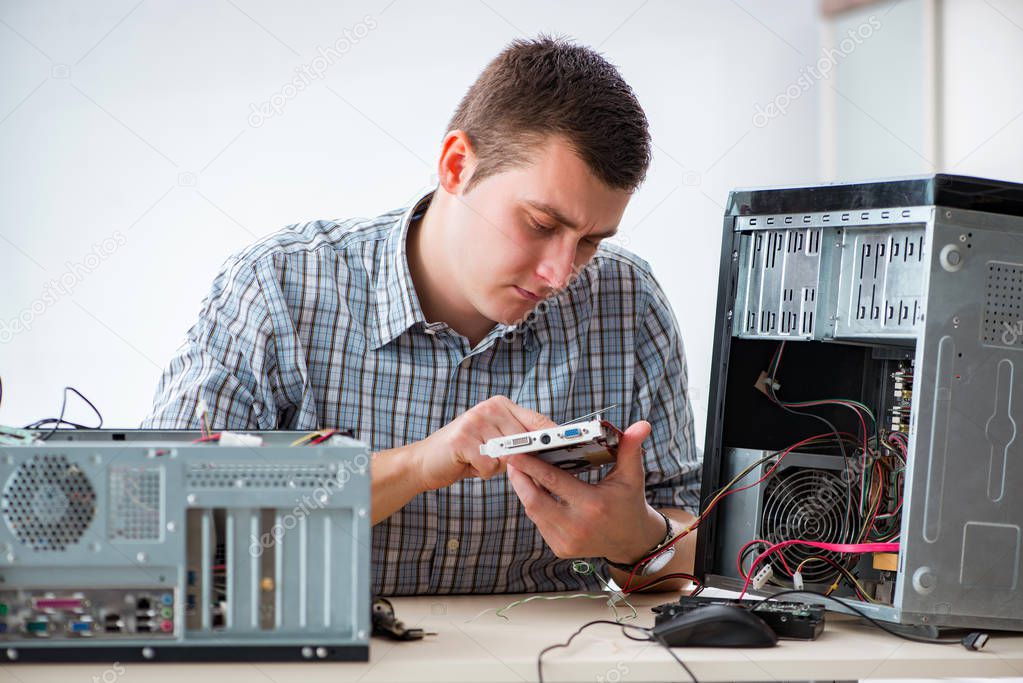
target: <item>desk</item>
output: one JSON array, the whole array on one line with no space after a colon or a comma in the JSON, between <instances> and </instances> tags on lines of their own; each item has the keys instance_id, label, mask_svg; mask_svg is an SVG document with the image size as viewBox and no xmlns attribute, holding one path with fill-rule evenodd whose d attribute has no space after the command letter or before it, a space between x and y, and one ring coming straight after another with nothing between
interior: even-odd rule
<instances>
[{"instance_id":1,"label":"desk","mask_svg":"<svg viewBox=\"0 0 1023 683\"><path fill-rule=\"evenodd\" d=\"M507 622L494 613L522 595L492 596L435 596L392 599L400 620L438 633L421 641L397 642L373 638L369 663L161 665L157 664L124 664L121 672L99 665L4 666L0 671L1 683L64 683L75 681L170 683L340 683L346 681L536 681L536 654L547 645L563 642L584 622L612 616L605 601L584 598L568 600L536 600L509 609ZM984 652L975 653L958 646L920 644L901 640L855 620L829 612L824 634L815 642L781 641L777 647L760 649L675 649L700 680L842 680L872 678L1023 677L1023 636L995 636ZM569 649L557 649L544 656L544 674L547 681L578 681L616 683L689 680L685 673L658 644L626 640L618 627L597 624L580 634ZM632 595L631 599L640 614L634 622L648 627L653 624L652 606L670 601L670 594Z\"/></svg>"}]
</instances>

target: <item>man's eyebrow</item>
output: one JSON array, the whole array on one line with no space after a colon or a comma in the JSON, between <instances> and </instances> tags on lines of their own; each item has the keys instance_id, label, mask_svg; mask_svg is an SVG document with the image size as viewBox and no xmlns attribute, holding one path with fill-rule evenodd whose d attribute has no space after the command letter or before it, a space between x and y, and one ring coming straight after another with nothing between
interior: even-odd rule
<instances>
[{"instance_id":1,"label":"man's eyebrow","mask_svg":"<svg viewBox=\"0 0 1023 683\"><path fill-rule=\"evenodd\" d=\"M544 213L559 223L574 230L578 230L578 225L566 217L554 207L542 202L531 200L526 200L526 203L535 209ZM604 238L611 237L617 233L617 226L602 233L590 233L587 237Z\"/></svg>"}]
</instances>

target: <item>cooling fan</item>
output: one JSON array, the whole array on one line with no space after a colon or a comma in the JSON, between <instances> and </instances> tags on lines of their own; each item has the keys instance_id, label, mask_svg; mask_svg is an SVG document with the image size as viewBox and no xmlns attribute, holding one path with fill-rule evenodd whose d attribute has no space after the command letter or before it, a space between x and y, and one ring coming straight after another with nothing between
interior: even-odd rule
<instances>
[{"instance_id":1,"label":"cooling fan","mask_svg":"<svg viewBox=\"0 0 1023 683\"><path fill-rule=\"evenodd\" d=\"M838 470L792 467L780 471L768 481L764 494L761 528L762 538L772 544L798 539L826 543L853 543L860 525L855 503L858 488L853 486L850 499L850 490L842 476L844 469ZM824 557L844 566L850 561L833 552L795 544L786 547L769 557L776 576L790 576L801 562L815 556ZM837 571L825 561L815 560L806 563L801 572L806 583L829 583Z\"/></svg>"},{"instance_id":2,"label":"cooling fan","mask_svg":"<svg viewBox=\"0 0 1023 683\"><path fill-rule=\"evenodd\" d=\"M10 529L21 542L37 551L63 551L70 545L77 543L89 528L96 514L96 494L90 480L82 470L64 455L38 454L20 464L3 490L2 503L3 515Z\"/></svg>"}]
</instances>

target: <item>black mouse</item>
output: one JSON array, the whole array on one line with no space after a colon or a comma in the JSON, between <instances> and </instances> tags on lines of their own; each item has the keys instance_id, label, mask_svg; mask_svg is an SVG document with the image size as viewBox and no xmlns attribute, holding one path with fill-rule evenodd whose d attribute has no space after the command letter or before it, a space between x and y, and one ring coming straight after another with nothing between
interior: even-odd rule
<instances>
[{"instance_id":1,"label":"black mouse","mask_svg":"<svg viewBox=\"0 0 1023 683\"><path fill-rule=\"evenodd\" d=\"M655 638L663 640L670 647L768 647L776 645L778 638L774 631L757 615L744 608L730 605L706 605L676 616L654 627L653 632Z\"/></svg>"}]
</instances>

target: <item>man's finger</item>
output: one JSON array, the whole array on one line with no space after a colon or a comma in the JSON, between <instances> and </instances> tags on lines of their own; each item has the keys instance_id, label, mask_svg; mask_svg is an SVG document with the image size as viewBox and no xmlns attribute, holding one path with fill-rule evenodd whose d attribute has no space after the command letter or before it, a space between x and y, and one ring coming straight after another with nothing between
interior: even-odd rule
<instances>
[{"instance_id":1,"label":"man's finger","mask_svg":"<svg viewBox=\"0 0 1023 683\"><path fill-rule=\"evenodd\" d=\"M525 407L519 405L508 399L506 399L500 402L501 406L507 411L507 414L523 427L523 431L534 431L558 426L549 417Z\"/></svg>"},{"instance_id":2,"label":"man's finger","mask_svg":"<svg viewBox=\"0 0 1023 683\"><path fill-rule=\"evenodd\" d=\"M577 499L586 494L591 485L581 481L574 476L555 466L540 460L532 454L523 453L512 455L508 460L509 471L514 468L524 473L552 493L567 501Z\"/></svg>"},{"instance_id":3,"label":"man's finger","mask_svg":"<svg viewBox=\"0 0 1023 683\"><path fill-rule=\"evenodd\" d=\"M482 478L487 479L500 473L505 469L506 463L501 459L477 453L467 453L464 460L478 472Z\"/></svg>"},{"instance_id":4,"label":"man's finger","mask_svg":"<svg viewBox=\"0 0 1023 683\"><path fill-rule=\"evenodd\" d=\"M549 514L553 508L557 506L556 502L525 473L513 467L507 467L508 478L520 500L527 511L542 518Z\"/></svg>"}]
</instances>

